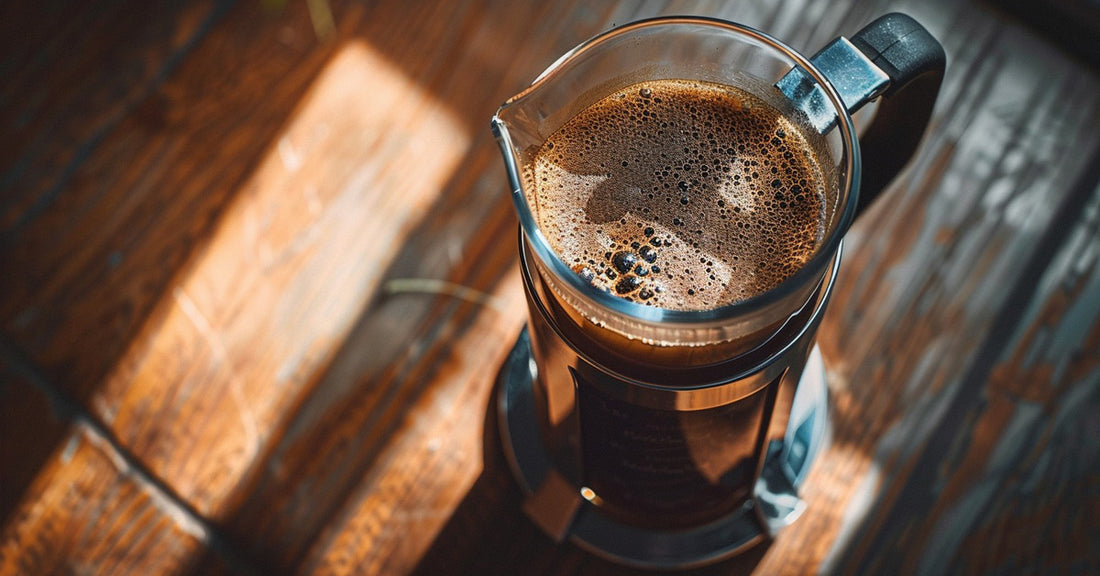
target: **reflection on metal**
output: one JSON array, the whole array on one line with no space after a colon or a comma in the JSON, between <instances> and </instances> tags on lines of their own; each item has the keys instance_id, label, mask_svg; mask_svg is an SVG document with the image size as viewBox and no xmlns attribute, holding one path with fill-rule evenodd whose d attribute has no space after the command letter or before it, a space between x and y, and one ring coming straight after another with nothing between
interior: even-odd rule
<instances>
[{"instance_id":1,"label":"reflection on metal","mask_svg":"<svg viewBox=\"0 0 1100 576\"><path fill-rule=\"evenodd\" d=\"M791 407L789 424L783 441L772 441L769 446L765 464L755 490L755 497L760 508L762 525L768 534L774 536L779 530L795 521L805 509L806 503L798 497L798 493L808 473L810 466L825 445L828 434L827 409L827 389L824 376L824 366L819 349L815 346L810 354Z\"/></svg>"},{"instance_id":2,"label":"reflection on metal","mask_svg":"<svg viewBox=\"0 0 1100 576\"><path fill-rule=\"evenodd\" d=\"M888 87L889 77L848 40L841 36L819 52L810 60L829 80L841 98L849 114L853 114L866 103L875 98ZM807 117L810 123L820 133L824 134L835 125L837 118L836 113L825 92L804 69L795 66L776 85Z\"/></svg>"},{"instance_id":3,"label":"reflection on metal","mask_svg":"<svg viewBox=\"0 0 1100 576\"><path fill-rule=\"evenodd\" d=\"M627 525L608 518L599 507L599 496L587 487L571 485L552 469L539 427L534 392L530 340L524 329L501 370L498 383L498 403L500 428L508 461L527 498L524 508L536 524L560 540L568 537L576 544L596 554L633 566L653 568L682 568L707 564L726 558L772 535L795 520L805 508L798 491L827 434L827 391L821 357L815 346L799 382L791 410L787 432L782 441L772 441L753 495L742 508L714 522L692 529L669 531Z\"/></svg>"}]
</instances>

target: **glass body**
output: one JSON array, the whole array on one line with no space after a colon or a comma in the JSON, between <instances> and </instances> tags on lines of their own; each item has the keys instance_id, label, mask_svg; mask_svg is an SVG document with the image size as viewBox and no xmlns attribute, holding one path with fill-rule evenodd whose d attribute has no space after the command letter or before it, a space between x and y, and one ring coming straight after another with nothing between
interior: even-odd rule
<instances>
[{"instance_id":1,"label":"glass body","mask_svg":"<svg viewBox=\"0 0 1100 576\"><path fill-rule=\"evenodd\" d=\"M538 78L530 88L505 103L492 121L504 154L520 224L520 254L530 314L529 327L537 373L535 385L540 425L554 469L586 498L616 520L633 525L676 529L707 523L742 507L751 496L769 441L784 435L791 399L809 353L839 257L841 238L854 216L860 157L850 117L833 85L806 58L763 33L723 21L685 17L642 21L607 32L565 55ZM775 85L791 70L799 67L822 87L824 105L831 106L836 119L813 143L824 165L826 198L824 235L814 255L797 273L767 292L717 309L693 311L663 309L624 300L586 284L554 251L538 226L537 207L531 199L530 166L544 141L583 108L618 90L644 80L687 79L734 86L774 103L784 100ZM797 122L801 113L792 106L786 113Z\"/></svg>"}]
</instances>

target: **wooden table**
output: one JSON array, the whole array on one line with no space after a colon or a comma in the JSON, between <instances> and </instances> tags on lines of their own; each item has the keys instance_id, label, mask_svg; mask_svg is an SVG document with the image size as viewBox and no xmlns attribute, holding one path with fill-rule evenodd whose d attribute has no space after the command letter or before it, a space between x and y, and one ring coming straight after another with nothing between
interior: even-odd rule
<instances>
[{"instance_id":1,"label":"wooden table","mask_svg":"<svg viewBox=\"0 0 1100 576\"><path fill-rule=\"evenodd\" d=\"M769 544L700 572L707 574L897 573L1100 574L1100 78L1025 25L983 3L938 1L610 2L157 1L104 3L6 2L0 9L0 492L0 574L624 574L630 572L543 536L519 511L520 495L503 462L488 403L496 371L526 318L503 166L487 125L493 110L570 47L617 22L666 13L713 14L766 30L809 52L891 9L907 11L943 40L950 64L933 125L916 161L848 235L841 277L818 339L828 364L834 425L831 444L808 478L806 515Z\"/></svg>"}]
</instances>

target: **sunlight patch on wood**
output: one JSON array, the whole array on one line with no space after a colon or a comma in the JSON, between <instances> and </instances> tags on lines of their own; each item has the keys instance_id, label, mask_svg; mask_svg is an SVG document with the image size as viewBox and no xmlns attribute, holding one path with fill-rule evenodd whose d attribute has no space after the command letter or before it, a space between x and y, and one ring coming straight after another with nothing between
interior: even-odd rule
<instances>
[{"instance_id":1,"label":"sunlight patch on wood","mask_svg":"<svg viewBox=\"0 0 1100 576\"><path fill-rule=\"evenodd\" d=\"M472 137L443 100L428 92L366 43L355 39L336 51L248 181L241 187L205 243L197 248L134 342L104 383L93 404L123 443L200 512L216 517L231 507L281 423L330 362L383 281L383 275L411 232L439 197L466 153ZM444 287L457 297L492 303L471 293Z\"/></svg>"}]
</instances>

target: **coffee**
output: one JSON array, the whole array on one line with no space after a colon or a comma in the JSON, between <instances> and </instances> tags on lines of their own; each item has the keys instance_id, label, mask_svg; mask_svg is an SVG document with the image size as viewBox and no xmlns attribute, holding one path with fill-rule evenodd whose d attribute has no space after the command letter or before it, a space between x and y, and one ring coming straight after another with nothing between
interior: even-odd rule
<instances>
[{"instance_id":1,"label":"coffee","mask_svg":"<svg viewBox=\"0 0 1100 576\"><path fill-rule=\"evenodd\" d=\"M740 301L772 289L804 265L821 242L825 229L827 203L820 146L786 113L752 93L729 86L686 80L659 80L630 85L586 107L554 133L540 149L527 173L535 193L528 197L543 233L566 264L592 285L629 300L668 309L705 310Z\"/></svg>"}]
</instances>

